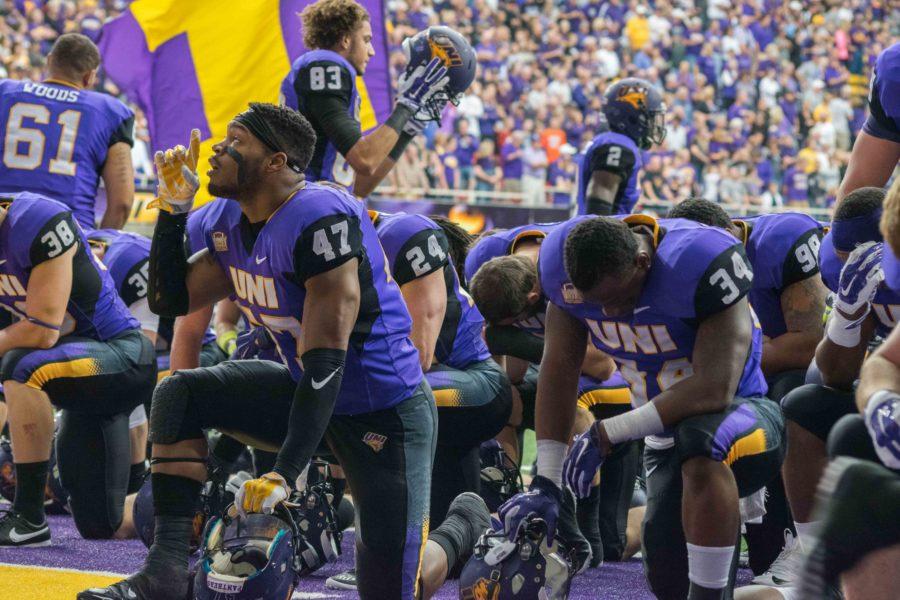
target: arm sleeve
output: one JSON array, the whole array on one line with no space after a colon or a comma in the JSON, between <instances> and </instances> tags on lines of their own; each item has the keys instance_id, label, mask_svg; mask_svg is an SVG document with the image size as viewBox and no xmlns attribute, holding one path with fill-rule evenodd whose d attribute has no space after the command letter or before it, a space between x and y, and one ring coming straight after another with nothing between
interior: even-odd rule
<instances>
[{"instance_id":1,"label":"arm sleeve","mask_svg":"<svg viewBox=\"0 0 900 600\"><path fill-rule=\"evenodd\" d=\"M717 256L710 264L697 283L694 299L694 312L697 320L701 321L733 305L750 292L754 275L742 244L735 244Z\"/></svg>"},{"instance_id":2,"label":"arm sleeve","mask_svg":"<svg viewBox=\"0 0 900 600\"><path fill-rule=\"evenodd\" d=\"M607 171L620 176L624 181L630 177L636 163L636 159L634 153L628 148L618 144L606 144L595 149L590 158L590 170L592 174L595 171Z\"/></svg>"},{"instance_id":3,"label":"arm sleeve","mask_svg":"<svg viewBox=\"0 0 900 600\"><path fill-rule=\"evenodd\" d=\"M152 240L149 261L149 305L152 311L159 315L172 318L187 314L189 307L189 292L187 287L188 257L186 252L185 235L187 215L172 215L164 211L160 211Z\"/></svg>"},{"instance_id":4,"label":"arm sleeve","mask_svg":"<svg viewBox=\"0 0 900 600\"><path fill-rule=\"evenodd\" d=\"M294 90L299 100L301 111L326 138L345 156L362 135L360 123L351 116L349 109L352 97L353 79L349 71L340 64L329 61L317 61L306 66L299 71L294 82Z\"/></svg>"},{"instance_id":5,"label":"arm sleeve","mask_svg":"<svg viewBox=\"0 0 900 600\"><path fill-rule=\"evenodd\" d=\"M544 347L544 341L540 338L514 326L507 326L489 325L485 331L485 338L490 354L510 356L536 364L541 363Z\"/></svg>"},{"instance_id":6,"label":"arm sleeve","mask_svg":"<svg viewBox=\"0 0 900 600\"><path fill-rule=\"evenodd\" d=\"M133 147L134 143L133 130L134 132L134 116L130 116L121 122L112 132L107 146L109 147L117 143L123 142L129 145L127 146Z\"/></svg>"},{"instance_id":7,"label":"arm sleeve","mask_svg":"<svg viewBox=\"0 0 900 600\"><path fill-rule=\"evenodd\" d=\"M29 251L29 261L32 268L44 262L52 259L62 254L78 243L77 233L78 229L70 212L64 211L53 216L44 224L32 241Z\"/></svg>"},{"instance_id":8,"label":"arm sleeve","mask_svg":"<svg viewBox=\"0 0 900 600\"><path fill-rule=\"evenodd\" d=\"M307 279L336 268L351 259L357 257L362 257L365 253L359 220L356 216L341 213L325 216L305 228L295 243L294 252L295 277L301 286Z\"/></svg>"}]
</instances>

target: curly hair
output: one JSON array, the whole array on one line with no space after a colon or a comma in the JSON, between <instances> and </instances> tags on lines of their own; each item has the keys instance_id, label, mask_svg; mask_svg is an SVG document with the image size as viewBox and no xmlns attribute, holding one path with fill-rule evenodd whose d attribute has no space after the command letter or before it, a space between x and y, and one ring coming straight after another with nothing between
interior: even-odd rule
<instances>
[{"instance_id":1,"label":"curly hair","mask_svg":"<svg viewBox=\"0 0 900 600\"><path fill-rule=\"evenodd\" d=\"M668 211L667 218L681 218L693 221L710 226L722 228L727 230L733 225L728 215L720 205L705 199L699 198L689 198L676 205Z\"/></svg>"},{"instance_id":2,"label":"curly hair","mask_svg":"<svg viewBox=\"0 0 900 600\"><path fill-rule=\"evenodd\" d=\"M565 242L564 251L564 260L565 268L573 285L579 290L589 291L605 277L620 275L633 263L638 252L638 244L628 225L620 220L609 217L596 217L581 222L572 229Z\"/></svg>"},{"instance_id":3,"label":"curly hair","mask_svg":"<svg viewBox=\"0 0 900 600\"><path fill-rule=\"evenodd\" d=\"M464 265L468 250L471 247L474 237L458 224L444 216L438 215L431 215L429 218L439 225L445 233L450 245L450 254L460 282L465 286Z\"/></svg>"},{"instance_id":4,"label":"curly hair","mask_svg":"<svg viewBox=\"0 0 900 600\"><path fill-rule=\"evenodd\" d=\"M363 21L370 19L369 12L354 0L319 0L304 7L300 15L302 20L304 45L310 49L330 49L336 46L343 37L351 35Z\"/></svg>"},{"instance_id":5,"label":"curly hair","mask_svg":"<svg viewBox=\"0 0 900 600\"><path fill-rule=\"evenodd\" d=\"M311 124L301 113L290 108L266 103L259 103L253 102L248 105L263 117L276 137L280 147L285 151L291 161L303 169L307 167L312 157L316 143L316 134Z\"/></svg>"}]
</instances>

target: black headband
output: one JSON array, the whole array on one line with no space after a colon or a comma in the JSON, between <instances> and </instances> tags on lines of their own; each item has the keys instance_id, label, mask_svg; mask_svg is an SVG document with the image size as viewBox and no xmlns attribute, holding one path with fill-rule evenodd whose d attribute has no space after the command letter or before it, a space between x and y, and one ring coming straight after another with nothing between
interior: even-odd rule
<instances>
[{"instance_id":1,"label":"black headband","mask_svg":"<svg viewBox=\"0 0 900 600\"><path fill-rule=\"evenodd\" d=\"M266 146L272 151L285 153L288 157L287 164L292 170L301 174L304 170L291 158L289 153L281 148L276 138L274 133L266 120L252 107L236 116L234 120L245 127Z\"/></svg>"}]
</instances>

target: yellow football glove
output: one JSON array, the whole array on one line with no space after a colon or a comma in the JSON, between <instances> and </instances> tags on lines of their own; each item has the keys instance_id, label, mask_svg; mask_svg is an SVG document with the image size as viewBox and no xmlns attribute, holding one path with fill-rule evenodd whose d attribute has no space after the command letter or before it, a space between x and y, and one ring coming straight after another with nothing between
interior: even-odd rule
<instances>
[{"instance_id":1,"label":"yellow football glove","mask_svg":"<svg viewBox=\"0 0 900 600\"><path fill-rule=\"evenodd\" d=\"M243 482L235 497L235 506L242 515L249 513L260 513L271 514L276 506L288 498L290 491L287 483L283 477L276 473L270 472L259 478Z\"/></svg>"},{"instance_id":2,"label":"yellow football glove","mask_svg":"<svg viewBox=\"0 0 900 600\"><path fill-rule=\"evenodd\" d=\"M189 212L193 205L194 197L199 188L199 178L196 171L199 156L200 134L199 129L192 129L188 148L179 145L164 152L160 151L156 152L154 158L158 180L157 198L149 204L147 208L158 208L173 214L183 214Z\"/></svg>"},{"instance_id":3,"label":"yellow football glove","mask_svg":"<svg viewBox=\"0 0 900 600\"><path fill-rule=\"evenodd\" d=\"M216 342L220 349L229 357L234 353L237 347L237 340L238 336L237 331L233 329L229 329L216 337Z\"/></svg>"}]
</instances>

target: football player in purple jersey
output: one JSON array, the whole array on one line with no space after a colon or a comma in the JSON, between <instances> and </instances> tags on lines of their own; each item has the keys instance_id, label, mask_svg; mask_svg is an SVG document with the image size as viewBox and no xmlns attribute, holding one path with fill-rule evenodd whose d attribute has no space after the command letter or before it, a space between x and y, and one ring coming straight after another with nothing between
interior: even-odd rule
<instances>
[{"instance_id":1,"label":"football player in purple jersey","mask_svg":"<svg viewBox=\"0 0 900 600\"><path fill-rule=\"evenodd\" d=\"M0 518L0 546L49 546L51 533L44 517L44 500L54 428L54 408L62 409L55 448L61 483L69 494L69 504L78 532L85 538L127 537L133 530L125 504L130 462L129 415L150 397L156 380L156 366L153 348L117 293L113 279L89 248L88 242L70 210L60 202L26 191L7 197L0 211L0 302L17 320L0 331L0 377L4 392L3 408L7 409L16 471L16 492L13 507Z\"/></svg>"},{"instance_id":2,"label":"football player in purple jersey","mask_svg":"<svg viewBox=\"0 0 900 600\"><path fill-rule=\"evenodd\" d=\"M536 513L555 526L563 481L581 497L586 496L599 465L618 443L644 438L648 498L643 541L645 570L652 592L659 598L720 598L733 587L735 546L740 530L739 498L751 495L777 474L783 454L783 422L777 404L765 399L766 383L760 368L762 334L746 299L753 277L743 246L725 232L681 219L659 220L639 214L620 218L582 216L565 222L547 234L539 260L541 286L547 295L546 349L539 379L537 407L538 473L529 492L512 499L499 510L508 535L515 536L525 515ZM580 367L588 339L615 360L630 385L635 409L598 422L568 448Z\"/></svg>"},{"instance_id":3,"label":"football player in purple jersey","mask_svg":"<svg viewBox=\"0 0 900 600\"><path fill-rule=\"evenodd\" d=\"M476 61L474 50L462 36L447 27L434 27L406 41L404 45L408 63L398 83L396 105L387 120L368 134L362 135L360 119L360 97L356 80L365 73L368 62L375 55L370 17L366 9L354 0L319 0L304 9L302 13L304 43L309 50L296 60L281 86L281 103L302 113L314 127L317 137L316 146L306 174L309 181L331 181L353 189L356 196L365 197L386 177L409 143L424 127L427 121L437 119L448 101L456 102L474 78Z\"/></svg>"},{"instance_id":4,"label":"football player in purple jersey","mask_svg":"<svg viewBox=\"0 0 900 600\"><path fill-rule=\"evenodd\" d=\"M212 367L178 371L156 386L149 434L153 444L152 481L156 519L152 546L143 569L131 577L108 587L81 591L79 600L183 598L187 590L189 545L195 503L206 475L207 444L203 429L221 429L243 441L278 453L273 470L243 484L234 499L238 511L270 513L292 494L298 477L324 439L342 467L353 492L358 514L356 553L359 596L373 599L430 597L490 523L486 506L475 494L462 494L454 501L442 526L428 533L429 491L437 428L434 399L409 336L412 323L397 284L391 279L377 234L363 204L339 186L306 182L304 172L314 151L315 131L301 114L289 108L254 103L229 124L226 138L215 145L209 173L209 193L237 203L241 211L225 211L204 223L204 249L188 259L184 242L188 214L200 182L195 175L200 131L193 130L189 149L181 147L157 155L160 212L151 247L150 300L153 311L172 317L186 314L231 295L253 326L266 328L286 362L231 360Z\"/></svg>"},{"instance_id":5,"label":"football player in purple jersey","mask_svg":"<svg viewBox=\"0 0 900 600\"><path fill-rule=\"evenodd\" d=\"M81 34L69 33L59 37L47 59L47 78L39 82L27 80L0 80L0 131L4 132L2 147L3 159L0 163L0 194L25 190L42 194L68 206L77 221L86 231L96 227L96 200L99 182L103 180L107 205L100 227L119 229L125 224L134 200L134 176L131 158L134 116L131 110L113 96L92 91L100 61L100 52L90 39Z\"/></svg>"}]
</instances>

